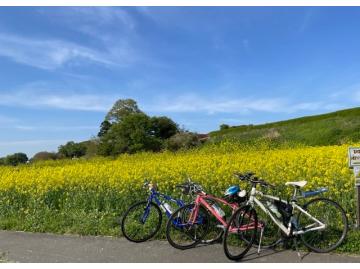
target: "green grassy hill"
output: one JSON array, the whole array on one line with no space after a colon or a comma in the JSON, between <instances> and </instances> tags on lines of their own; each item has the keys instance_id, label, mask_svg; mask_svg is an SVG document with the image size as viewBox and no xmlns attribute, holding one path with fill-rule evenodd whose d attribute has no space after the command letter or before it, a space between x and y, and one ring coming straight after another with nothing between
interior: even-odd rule
<instances>
[{"instance_id":1,"label":"green grassy hill","mask_svg":"<svg viewBox=\"0 0 360 269\"><path fill-rule=\"evenodd\" d=\"M288 142L293 143L299 143L312 146L319 145L333 145L348 142L360 141L360 107L324 114L304 117L282 121L258 125L248 125L234 126L227 129L216 131L210 133L211 141L218 141L229 138L237 140L240 142L249 143L260 139L269 140L280 143Z\"/></svg>"}]
</instances>

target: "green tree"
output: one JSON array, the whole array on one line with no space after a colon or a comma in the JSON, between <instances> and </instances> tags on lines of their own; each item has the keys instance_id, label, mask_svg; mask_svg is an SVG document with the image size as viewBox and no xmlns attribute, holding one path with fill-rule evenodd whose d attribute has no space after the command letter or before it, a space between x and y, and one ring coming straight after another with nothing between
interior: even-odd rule
<instances>
[{"instance_id":1,"label":"green tree","mask_svg":"<svg viewBox=\"0 0 360 269\"><path fill-rule=\"evenodd\" d=\"M227 124L221 124L220 126L220 130L223 130L228 129L231 127Z\"/></svg>"},{"instance_id":2,"label":"green tree","mask_svg":"<svg viewBox=\"0 0 360 269\"><path fill-rule=\"evenodd\" d=\"M57 153L51 152L42 151L37 153L32 157L30 161L33 162L40 161L51 160L55 160L59 157Z\"/></svg>"},{"instance_id":3,"label":"green tree","mask_svg":"<svg viewBox=\"0 0 360 269\"><path fill-rule=\"evenodd\" d=\"M27 163L28 159L27 155L24 153L14 153L16 154L9 155L6 157L5 162L6 165L10 165L15 166L21 164Z\"/></svg>"},{"instance_id":4,"label":"green tree","mask_svg":"<svg viewBox=\"0 0 360 269\"><path fill-rule=\"evenodd\" d=\"M85 143L76 143L72 141L70 141L63 145L59 146L59 150L58 148L59 154L60 154L67 158L72 158L76 157L77 158L85 155L86 153L86 145L83 144Z\"/></svg>"},{"instance_id":5,"label":"green tree","mask_svg":"<svg viewBox=\"0 0 360 269\"><path fill-rule=\"evenodd\" d=\"M124 117L121 122L112 125L110 129L107 134L102 137L99 147L99 154L104 155L116 155L122 153L134 153L140 151L158 151L161 149L162 143L161 139L160 139L154 135L154 127L153 129L151 118L143 113L133 113L135 114L130 114Z\"/></svg>"},{"instance_id":6,"label":"green tree","mask_svg":"<svg viewBox=\"0 0 360 269\"><path fill-rule=\"evenodd\" d=\"M108 132L112 125L108 120L104 120L101 124L99 134L98 132L98 137L102 137L103 136Z\"/></svg>"},{"instance_id":7,"label":"green tree","mask_svg":"<svg viewBox=\"0 0 360 269\"><path fill-rule=\"evenodd\" d=\"M152 127L154 134L155 137L162 139L167 139L176 134L179 130L178 126L174 121L167 117L163 116L161 117L152 117L151 120Z\"/></svg>"},{"instance_id":8,"label":"green tree","mask_svg":"<svg viewBox=\"0 0 360 269\"><path fill-rule=\"evenodd\" d=\"M142 112L139 108L138 109L137 103L135 100L131 99L119 99L119 100L115 102L115 103L111 109L107 114L104 121L108 121L110 123L116 123L121 122L123 118L131 114L143 113Z\"/></svg>"}]
</instances>

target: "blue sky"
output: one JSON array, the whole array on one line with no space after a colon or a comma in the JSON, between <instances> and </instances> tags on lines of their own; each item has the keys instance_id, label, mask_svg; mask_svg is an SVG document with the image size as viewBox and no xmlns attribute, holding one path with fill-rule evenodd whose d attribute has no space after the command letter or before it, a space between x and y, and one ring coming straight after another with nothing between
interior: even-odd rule
<instances>
[{"instance_id":1,"label":"blue sky","mask_svg":"<svg viewBox=\"0 0 360 269\"><path fill-rule=\"evenodd\" d=\"M92 8L64 7L46 8L42 7L16 8L0 7L0 156L22 151L30 155L42 150L55 151L59 145L71 140L83 141L97 134L101 122L113 103L120 98L134 98L143 111L151 115L167 115L187 129L199 132L206 132L217 129L222 122L232 125L263 123L358 106L360 99L360 9L343 7L227 7L192 8L182 7L111 7L96 7Z\"/></svg>"}]
</instances>

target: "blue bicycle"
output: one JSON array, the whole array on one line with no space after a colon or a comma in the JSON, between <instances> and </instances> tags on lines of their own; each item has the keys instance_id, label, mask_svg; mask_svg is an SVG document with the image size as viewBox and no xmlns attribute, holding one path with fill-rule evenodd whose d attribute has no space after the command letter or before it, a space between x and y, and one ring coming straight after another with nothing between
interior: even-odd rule
<instances>
[{"instance_id":1,"label":"blue bicycle","mask_svg":"<svg viewBox=\"0 0 360 269\"><path fill-rule=\"evenodd\" d=\"M175 204L177 207L181 207L185 205L185 202L181 199L175 199L170 196L164 194L157 191L156 184L145 182L143 187L149 189L150 194L147 200L135 203L126 211L121 222L121 229L124 236L130 241L138 243L146 241L154 237L161 227L162 221L162 215L161 210L165 213L168 218L172 215L173 211L168 202ZM190 180L186 183L175 186L181 189L183 194L188 194L192 184Z\"/></svg>"}]
</instances>

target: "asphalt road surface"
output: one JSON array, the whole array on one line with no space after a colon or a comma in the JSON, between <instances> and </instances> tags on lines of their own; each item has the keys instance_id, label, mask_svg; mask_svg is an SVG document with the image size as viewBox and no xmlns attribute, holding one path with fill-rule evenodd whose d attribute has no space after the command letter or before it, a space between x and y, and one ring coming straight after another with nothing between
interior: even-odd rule
<instances>
[{"instance_id":1,"label":"asphalt road surface","mask_svg":"<svg viewBox=\"0 0 360 269\"><path fill-rule=\"evenodd\" d=\"M230 262L223 253L222 244L217 244L206 246L199 246L193 249L183 251L172 248L166 241L151 241L139 244L128 242L125 238L62 235L5 231L0 231L0 259L5 262L48 262L52 263L59 262L116 262L128 262L132 263L139 262L173 262L177 263L186 262L210 262L214 263L221 262ZM245 262L259 262L280 263L291 262L295 263L302 262L339 262L343 263L350 262L360 262L360 256L351 256L332 254L302 253L302 259L299 258L296 251L286 250L263 250L259 256L253 248L242 261Z\"/></svg>"}]
</instances>

